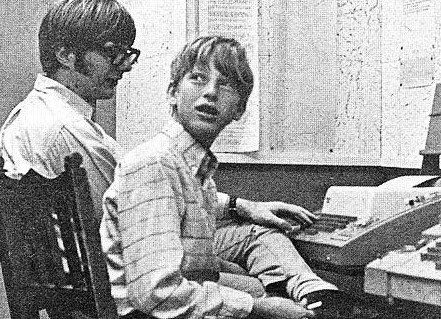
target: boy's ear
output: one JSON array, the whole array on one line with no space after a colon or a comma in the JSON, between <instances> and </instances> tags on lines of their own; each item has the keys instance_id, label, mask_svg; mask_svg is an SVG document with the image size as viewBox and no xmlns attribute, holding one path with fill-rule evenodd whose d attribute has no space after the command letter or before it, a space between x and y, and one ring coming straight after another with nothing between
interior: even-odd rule
<instances>
[{"instance_id":1,"label":"boy's ear","mask_svg":"<svg viewBox=\"0 0 441 319\"><path fill-rule=\"evenodd\" d=\"M68 50L63 46L64 47L59 47L55 53L57 60L60 64L66 68L73 70L75 68L76 56L73 52Z\"/></svg>"},{"instance_id":2,"label":"boy's ear","mask_svg":"<svg viewBox=\"0 0 441 319\"><path fill-rule=\"evenodd\" d=\"M177 100L175 96L169 94L168 97L169 105L174 106L178 105L177 104Z\"/></svg>"},{"instance_id":3,"label":"boy's ear","mask_svg":"<svg viewBox=\"0 0 441 319\"><path fill-rule=\"evenodd\" d=\"M176 96L176 91L177 89L171 82L168 87L167 92L168 100L170 105L176 105L177 101Z\"/></svg>"},{"instance_id":4,"label":"boy's ear","mask_svg":"<svg viewBox=\"0 0 441 319\"><path fill-rule=\"evenodd\" d=\"M243 106L243 103L240 103L240 104L233 115L233 119L237 121L242 117L244 113L246 108L244 104Z\"/></svg>"},{"instance_id":5,"label":"boy's ear","mask_svg":"<svg viewBox=\"0 0 441 319\"><path fill-rule=\"evenodd\" d=\"M171 81L168 86L167 91L168 97L172 97L173 95L173 98L176 92L176 88Z\"/></svg>"}]
</instances>

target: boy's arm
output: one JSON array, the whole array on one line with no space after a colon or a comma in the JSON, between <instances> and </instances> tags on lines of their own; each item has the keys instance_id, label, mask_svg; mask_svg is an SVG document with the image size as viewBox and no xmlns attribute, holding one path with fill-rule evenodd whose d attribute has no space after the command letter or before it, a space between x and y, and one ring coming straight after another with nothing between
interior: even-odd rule
<instances>
[{"instance_id":1,"label":"boy's arm","mask_svg":"<svg viewBox=\"0 0 441 319\"><path fill-rule=\"evenodd\" d=\"M246 317L252 309L252 298L249 294L221 286L216 283L207 281L201 285L196 282L187 280L182 276L180 268L184 252L181 241L181 218L178 207L183 200L182 196L177 190L170 177L173 173L173 167L163 165L155 160L136 166L134 170L121 169L120 180L118 221L122 240L126 279L131 303L139 310L157 317L201 317L209 315L218 316Z\"/></svg>"},{"instance_id":2,"label":"boy's arm","mask_svg":"<svg viewBox=\"0 0 441 319\"><path fill-rule=\"evenodd\" d=\"M278 201L262 202L256 202L238 198L236 202L238 215L255 223L260 225L279 228L287 233L299 231L301 225L309 225L318 218L315 215L304 208L296 205Z\"/></svg>"},{"instance_id":3,"label":"boy's arm","mask_svg":"<svg viewBox=\"0 0 441 319\"><path fill-rule=\"evenodd\" d=\"M221 215L231 218L239 217L257 224L264 226L278 228L288 233L298 231L301 225L305 224L308 225L314 222L318 217L304 208L299 206L278 201L262 202L257 202L248 200L241 198L237 198L236 203L236 216L228 213L229 207L230 197L224 193L218 192L218 198L219 208L222 212Z\"/></svg>"}]
</instances>

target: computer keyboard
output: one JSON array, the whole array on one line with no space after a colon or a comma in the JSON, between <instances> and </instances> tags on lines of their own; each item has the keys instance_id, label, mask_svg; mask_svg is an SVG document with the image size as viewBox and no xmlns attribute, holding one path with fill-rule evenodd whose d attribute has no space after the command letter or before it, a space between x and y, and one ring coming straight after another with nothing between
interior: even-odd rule
<instances>
[{"instance_id":1,"label":"computer keyboard","mask_svg":"<svg viewBox=\"0 0 441 319\"><path fill-rule=\"evenodd\" d=\"M336 266L348 266L348 268L357 269L389 251L407 244L413 244L419 240L422 231L434 225L438 222L441 209L441 188L435 187L416 187L400 188L395 186L390 188L368 187L333 186L327 192L322 210L317 214L319 218L309 227L304 228L293 237L295 246L303 257L316 265L326 263L329 267Z\"/></svg>"},{"instance_id":2,"label":"computer keyboard","mask_svg":"<svg viewBox=\"0 0 441 319\"><path fill-rule=\"evenodd\" d=\"M357 217L351 216L343 216L339 215L323 214L317 214L318 220L313 224L309 227L305 228L305 233L311 235L316 234L320 231L331 233L339 229L345 229L351 222L355 222L357 219Z\"/></svg>"}]
</instances>

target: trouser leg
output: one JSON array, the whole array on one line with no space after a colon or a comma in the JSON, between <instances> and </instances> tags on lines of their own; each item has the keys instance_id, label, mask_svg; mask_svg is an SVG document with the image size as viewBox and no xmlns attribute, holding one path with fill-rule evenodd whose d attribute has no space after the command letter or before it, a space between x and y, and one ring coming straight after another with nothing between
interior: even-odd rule
<instances>
[{"instance_id":1,"label":"trouser leg","mask_svg":"<svg viewBox=\"0 0 441 319\"><path fill-rule=\"evenodd\" d=\"M218 283L221 285L229 287L238 290L249 293L252 297L256 298L263 297L266 295L265 289L262 284L257 278L249 276L227 273L222 273L221 271Z\"/></svg>"},{"instance_id":2,"label":"trouser leg","mask_svg":"<svg viewBox=\"0 0 441 319\"><path fill-rule=\"evenodd\" d=\"M323 280L314 273L299 254L290 240L284 234L277 230L247 223L239 224L232 223L225 226L219 227L216 232L215 241L215 252L221 258L238 264L247 270L250 275L258 277L266 287L276 283L286 283L286 291L294 300L299 300L305 295L314 291L326 289L336 289L335 286Z\"/></svg>"}]
</instances>

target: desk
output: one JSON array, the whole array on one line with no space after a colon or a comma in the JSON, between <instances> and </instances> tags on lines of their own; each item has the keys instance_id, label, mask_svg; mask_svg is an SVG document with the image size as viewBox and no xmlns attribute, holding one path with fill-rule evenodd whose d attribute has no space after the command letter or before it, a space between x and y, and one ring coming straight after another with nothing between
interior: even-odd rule
<instances>
[{"instance_id":1,"label":"desk","mask_svg":"<svg viewBox=\"0 0 441 319\"><path fill-rule=\"evenodd\" d=\"M364 290L368 293L383 296L390 298L396 298L434 305L441 306L441 270L436 270L434 262L428 261L421 261L421 253L427 251L427 246L418 251L404 253L406 252L395 251L391 252L383 258L375 260L366 266Z\"/></svg>"},{"instance_id":2,"label":"desk","mask_svg":"<svg viewBox=\"0 0 441 319\"><path fill-rule=\"evenodd\" d=\"M440 225L437 225L423 232L423 236L429 241L424 246L417 250L412 251L396 250L390 252L382 258L374 260L366 266L364 288L365 292L372 294L386 297L390 299L397 298L441 307L441 270L435 269L435 262L430 260L422 260L421 256L426 253L430 248L435 246L441 232Z\"/></svg>"},{"instance_id":3,"label":"desk","mask_svg":"<svg viewBox=\"0 0 441 319\"><path fill-rule=\"evenodd\" d=\"M433 305L425 304L403 299L395 298L391 304L387 297L364 292L364 276L362 275L355 276L347 275L343 275L339 273L326 272L318 269L314 269L319 276L337 285L342 290L354 296L361 298L371 305L376 307L382 314L379 319L441 319L441 308Z\"/></svg>"}]
</instances>

